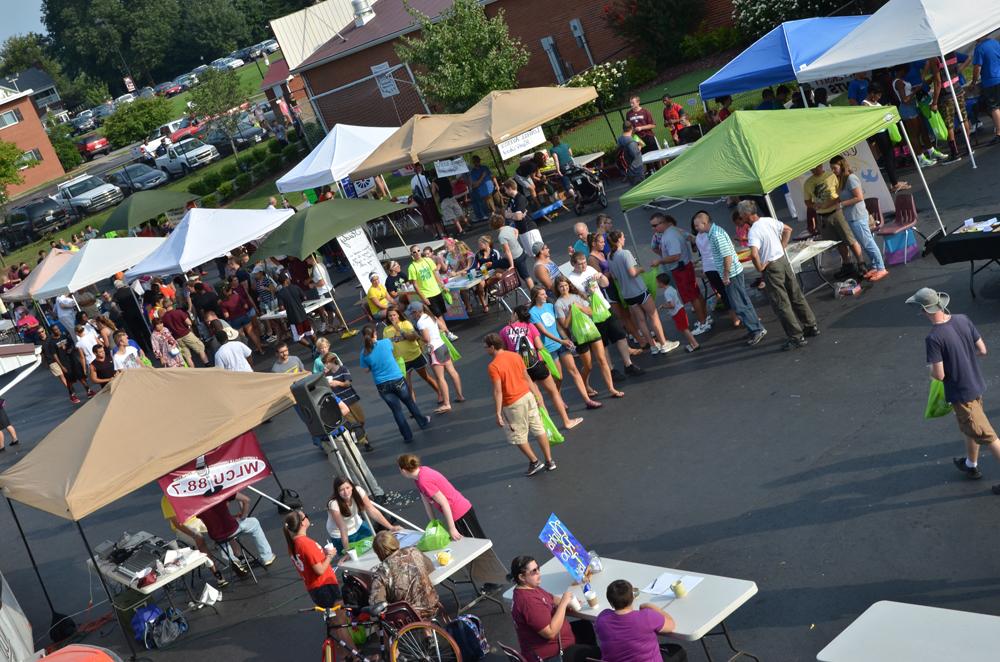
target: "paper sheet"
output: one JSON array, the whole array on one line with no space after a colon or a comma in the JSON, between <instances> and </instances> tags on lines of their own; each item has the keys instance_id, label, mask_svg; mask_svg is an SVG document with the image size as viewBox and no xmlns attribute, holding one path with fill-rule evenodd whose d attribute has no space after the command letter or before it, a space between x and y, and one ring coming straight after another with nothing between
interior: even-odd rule
<instances>
[{"instance_id":1,"label":"paper sheet","mask_svg":"<svg viewBox=\"0 0 1000 662\"><path fill-rule=\"evenodd\" d=\"M422 536L422 533L410 532L396 532L396 536L399 543L400 547L407 547L416 546Z\"/></svg>"},{"instance_id":2,"label":"paper sheet","mask_svg":"<svg viewBox=\"0 0 1000 662\"><path fill-rule=\"evenodd\" d=\"M642 589L642 592L674 599L676 596L670 586L678 580L681 580L683 586L689 594L704 578L699 576L681 575L665 572L655 579Z\"/></svg>"}]
</instances>

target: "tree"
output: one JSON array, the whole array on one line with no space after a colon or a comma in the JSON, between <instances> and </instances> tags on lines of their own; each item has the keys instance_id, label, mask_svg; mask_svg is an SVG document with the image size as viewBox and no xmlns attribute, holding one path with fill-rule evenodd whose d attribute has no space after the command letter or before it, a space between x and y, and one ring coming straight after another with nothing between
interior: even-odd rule
<instances>
[{"instance_id":1,"label":"tree","mask_svg":"<svg viewBox=\"0 0 1000 662\"><path fill-rule=\"evenodd\" d=\"M232 70L220 71L210 68L199 75L199 83L190 90L192 108L201 116L213 117L209 124L223 131L230 140L234 154L236 154L235 137L238 131L240 116L239 107L248 101L249 91L242 83L236 72Z\"/></svg>"},{"instance_id":2,"label":"tree","mask_svg":"<svg viewBox=\"0 0 1000 662\"><path fill-rule=\"evenodd\" d=\"M22 149L13 143L0 141L0 205L6 205L9 199L7 190L9 186L21 184L24 180L22 174L23 169L33 167L38 164L35 160L25 161Z\"/></svg>"},{"instance_id":3,"label":"tree","mask_svg":"<svg viewBox=\"0 0 1000 662\"><path fill-rule=\"evenodd\" d=\"M704 14L704 3L687 0L617 0L604 8L604 15L611 28L639 51L646 62L655 66L658 71L668 66L684 59L680 46L684 37L695 30Z\"/></svg>"},{"instance_id":4,"label":"tree","mask_svg":"<svg viewBox=\"0 0 1000 662\"><path fill-rule=\"evenodd\" d=\"M114 147L123 147L141 140L150 134L153 130L171 120L171 103L163 97L154 97L147 99L141 98L121 106L111 115L107 118L103 126L104 134Z\"/></svg>"},{"instance_id":5,"label":"tree","mask_svg":"<svg viewBox=\"0 0 1000 662\"><path fill-rule=\"evenodd\" d=\"M518 72L528 63L529 55L520 40L510 36L502 9L494 18L488 18L478 0L455 0L454 5L443 13L438 22L407 5L407 10L420 26L420 37L401 38L395 49L398 57L416 68L415 76L425 95L447 112L464 112L492 90L516 88Z\"/></svg>"},{"instance_id":6,"label":"tree","mask_svg":"<svg viewBox=\"0 0 1000 662\"><path fill-rule=\"evenodd\" d=\"M71 126L65 123L61 123L49 122L47 132L53 148L64 170L68 172L74 169L81 164L83 160L71 134Z\"/></svg>"}]
</instances>

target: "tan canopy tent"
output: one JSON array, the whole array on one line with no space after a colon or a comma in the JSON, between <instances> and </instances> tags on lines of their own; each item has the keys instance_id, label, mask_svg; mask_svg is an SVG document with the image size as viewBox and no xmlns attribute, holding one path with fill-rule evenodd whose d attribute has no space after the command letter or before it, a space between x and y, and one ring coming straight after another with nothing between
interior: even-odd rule
<instances>
[{"instance_id":1,"label":"tan canopy tent","mask_svg":"<svg viewBox=\"0 0 1000 662\"><path fill-rule=\"evenodd\" d=\"M294 404L289 386L302 375L234 372L217 369L164 369L139 368L123 371L109 385L52 431L20 461L0 475L0 489L6 497L70 520L79 520L280 413ZM159 426L149 415L151 402L170 402L173 409L184 413Z\"/></svg>"},{"instance_id":2,"label":"tan canopy tent","mask_svg":"<svg viewBox=\"0 0 1000 662\"><path fill-rule=\"evenodd\" d=\"M3 292L0 296L4 301L22 301L32 299L35 292L41 289L49 279L53 276L73 257L74 253L70 251L53 248L46 256L31 272L27 278L10 290Z\"/></svg>"},{"instance_id":3,"label":"tan canopy tent","mask_svg":"<svg viewBox=\"0 0 1000 662\"><path fill-rule=\"evenodd\" d=\"M452 157L483 147L493 146L539 126L597 98L596 88L591 86L582 88L572 87L541 87L494 91L490 93L458 118L436 139L419 153L420 161L427 162Z\"/></svg>"},{"instance_id":4,"label":"tan canopy tent","mask_svg":"<svg viewBox=\"0 0 1000 662\"><path fill-rule=\"evenodd\" d=\"M352 174L353 178L358 179L387 172L413 164L417 161L420 152L443 133L453 122L463 116L458 114L439 114L435 115L419 114L413 116L380 145Z\"/></svg>"}]
</instances>

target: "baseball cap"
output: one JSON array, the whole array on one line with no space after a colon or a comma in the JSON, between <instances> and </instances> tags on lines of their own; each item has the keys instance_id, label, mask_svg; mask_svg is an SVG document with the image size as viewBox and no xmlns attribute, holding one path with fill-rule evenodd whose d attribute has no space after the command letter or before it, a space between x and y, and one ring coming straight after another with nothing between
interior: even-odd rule
<instances>
[{"instance_id":1,"label":"baseball cap","mask_svg":"<svg viewBox=\"0 0 1000 662\"><path fill-rule=\"evenodd\" d=\"M544 247L544 243L540 241L535 241L531 247L531 251L534 256L538 256L540 252Z\"/></svg>"},{"instance_id":2,"label":"baseball cap","mask_svg":"<svg viewBox=\"0 0 1000 662\"><path fill-rule=\"evenodd\" d=\"M949 313L947 307L950 301L950 296L944 292L940 292L928 287L923 287L906 300L906 304L916 304L921 306L925 312L929 313L942 312Z\"/></svg>"},{"instance_id":3,"label":"baseball cap","mask_svg":"<svg viewBox=\"0 0 1000 662\"><path fill-rule=\"evenodd\" d=\"M418 313L423 311L423 303L420 301L411 301L408 306L406 310L408 314Z\"/></svg>"}]
</instances>

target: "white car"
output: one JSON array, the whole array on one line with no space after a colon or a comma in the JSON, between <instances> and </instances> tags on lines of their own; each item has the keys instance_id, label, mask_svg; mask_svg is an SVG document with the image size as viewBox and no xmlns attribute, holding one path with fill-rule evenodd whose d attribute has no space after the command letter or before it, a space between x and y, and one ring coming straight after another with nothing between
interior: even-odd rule
<instances>
[{"instance_id":1,"label":"white car","mask_svg":"<svg viewBox=\"0 0 1000 662\"><path fill-rule=\"evenodd\" d=\"M226 67L234 70L239 68L245 65L245 61L239 58L227 58Z\"/></svg>"},{"instance_id":2,"label":"white car","mask_svg":"<svg viewBox=\"0 0 1000 662\"><path fill-rule=\"evenodd\" d=\"M263 51L270 54L276 52L280 47L277 41L273 39L269 39L261 43L260 45Z\"/></svg>"},{"instance_id":3,"label":"white car","mask_svg":"<svg viewBox=\"0 0 1000 662\"><path fill-rule=\"evenodd\" d=\"M115 99L114 103L115 107L126 104L127 103L131 103L135 101L136 97L133 93L127 93L122 95Z\"/></svg>"},{"instance_id":4,"label":"white car","mask_svg":"<svg viewBox=\"0 0 1000 662\"><path fill-rule=\"evenodd\" d=\"M165 154L155 159L156 167L169 176L183 176L193 170L206 165L218 159L220 155L217 149L213 146L205 144L199 140L189 138L168 147Z\"/></svg>"}]
</instances>

